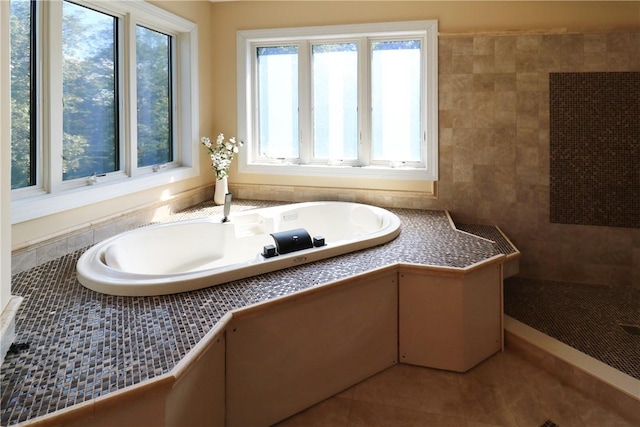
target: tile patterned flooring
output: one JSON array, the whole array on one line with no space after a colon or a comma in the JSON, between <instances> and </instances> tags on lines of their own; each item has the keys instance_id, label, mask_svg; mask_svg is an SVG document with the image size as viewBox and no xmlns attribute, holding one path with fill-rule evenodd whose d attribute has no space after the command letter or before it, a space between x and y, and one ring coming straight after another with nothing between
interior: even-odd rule
<instances>
[{"instance_id":1,"label":"tile patterned flooring","mask_svg":"<svg viewBox=\"0 0 640 427\"><path fill-rule=\"evenodd\" d=\"M401 364L392 367L278 424L277 427L375 427L379 426L478 427L630 427L636 426L595 401L586 397L575 389L562 384L558 379L525 359L517 352L508 348L504 352L495 355L465 373L456 373Z\"/></svg>"},{"instance_id":2,"label":"tile patterned flooring","mask_svg":"<svg viewBox=\"0 0 640 427\"><path fill-rule=\"evenodd\" d=\"M640 380L640 335L634 334L635 328L640 329L640 288L583 284L542 280L535 280L515 277L505 281L504 301L505 313L519 321L584 353L630 376Z\"/></svg>"}]
</instances>

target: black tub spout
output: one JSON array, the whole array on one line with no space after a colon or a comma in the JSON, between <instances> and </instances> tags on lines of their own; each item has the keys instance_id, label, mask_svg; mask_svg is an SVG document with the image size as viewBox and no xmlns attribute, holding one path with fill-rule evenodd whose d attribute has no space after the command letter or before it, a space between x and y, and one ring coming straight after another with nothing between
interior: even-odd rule
<instances>
[{"instance_id":1,"label":"black tub spout","mask_svg":"<svg viewBox=\"0 0 640 427\"><path fill-rule=\"evenodd\" d=\"M299 228L300 229L288 230L271 234L276 244L278 254L284 254L300 250L312 248L313 246L311 238L309 234L305 229Z\"/></svg>"}]
</instances>

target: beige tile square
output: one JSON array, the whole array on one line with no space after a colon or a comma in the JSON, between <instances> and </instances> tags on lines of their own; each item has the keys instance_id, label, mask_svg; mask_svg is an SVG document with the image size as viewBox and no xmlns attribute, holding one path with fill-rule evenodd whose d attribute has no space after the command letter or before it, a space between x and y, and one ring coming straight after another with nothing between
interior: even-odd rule
<instances>
[{"instance_id":1,"label":"beige tile square","mask_svg":"<svg viewBox=\"0 0 640 427\"><path fill-rule=\"evenodd\" d=\"M487 91L492 92L494 91L495 79L493 74L486 74L473 74L473 91L478 92Z\"/></svg>"},{"instance_id":2,"label":"beige tile square","mask_svg":"<svg viewBox=\"0 0 640 427\"><path fill-rule=\"evenodd\" d=\"M473 55L473 37L463 37L459 38L452 39L452 55Z\"/></svg>"},{"instance_id":3,"label":"beige tile square","mask_svg":"<svg viewBox=\"0 0 640 427\"><path fill-rule=\"evenodd\" d=\"M560 40L561 51L565 53L578 54L584 53L584 36L581 34L564 34L559 36Z\"/></svg>"},{"instance_id":4,"label":"beige tile square","mask_svg":"<svg viewBox=\"0 0 640 427\"><path fill-rule=\"evenodd\" d=\"M537 54L539 51L539 47L541 43L543 36L539 35L524 35L520 36L516 36L516 52L518 53Z\"/></svg>"},{"instance_id":5,"label":"beige tile square","mask_svg":"<svg viewBox=\"0 0 640 427\"><path fill-rule=\"evenodd\" d=\"M494 48L495 38L491 37L474 37L473 42L473 55L494 55Z\"/></svg>"},{"instance_id":6,"label":"beige tile square","mask_svg":"<svg viewBox=\"0 0 640 427\"><path fill-rule=\"evenodd\" d=\"M540 77L539 73L524 73L520 72L516 74L516 87L519 92L533 92L539 89L538 85L539 77Z\"/></svg>"},{"instance_id":7,"label":"beige tile square","mask_svg":"<svg viewBox=\"0 0 640 427\"><path fill-rule=\"evenodd\" d=\"M455 129L469 129L473 127L473 110L453 110L453 118L452 127Z\"/></svg>"},{"instance_id":8,"label":"beige tile square","mask_svg":"<svg viewBox=\"0 0 640 427\"><path fill-rule=\"evenodd\" d=\"M472 92L456 92L452 94L452 100L453 108L459 110L471 110L475 108L474 101L476 97L476 94Z\"/></svg>"},{"instance_id":9,"label":"beige tile square","mask_svg":"<svg viewBox=\"0 0 640 427\"><path fill-rule=\"evenodd\" d=\"M543 56L537 56L529 54L516 54L515 59L515 68L516 72L522 73L527 72L536 72L538 69L539 59Z\"/></svg>"},{"instance_id":10,"label":"beige tile square","mask_svg":"<svg viewBox=\"0 0 640 427\"><path fill-rule=\"evenodd\" d=\"M275 426L282 427L316 427L335 426L337 427L349 425L349 414L351 409L352 403L351 399L349 398L335 396L321 402L291 417L280 422Z\"/></svg>"},{"instance_id":11,"label":"beige tile square","mask_svg":"<svg viewBox=\"0 0 640 427\"><path fill-rule=\"evenodd\" d=\"M606 52L607 48L607 36L604 34L584 34L584 53L601 53Z\"/></svg>"},{"instance_id":12,"label":"beige tile square","mask_svg":"<svg viewBox=\"0 0 640 427\"><path fill-rule=\"evenodd\" d=\"M473 55L473 73L479 74L480 73L493 73L495 70L495 57L492 55Z\"/></svg>"},{"instance_id":13,"label":"beige tile square","mask_svg":"<svg viewBox=\"0 0 640 427\"><path fill-rule=\"evenodd\" d=\"M462 398L455 373L425 368L418 368L400 364L394 366L371 378L355 386L354 401L388 405L393 407L433 414L458 416L463 413Z\"/></svg>"},{"instance_id":14,"label":"beige tile square","mask_svg":"<svg viewBox=\"0 0 640 427\"><path fill-rule=\"evenodd\" d=\"M470 164L453 164L453 182L474 182L474 166Z\"/></svg>"},{"instance_id":15,"label":"beige tile square","mask_svg":"<svg viewBox=\"0 0 640 427\"><path fill-rule=\"evenodd\" d=\"M496 55L494 58L494 71L497 73L512 73L516 71L516 60L515 55Z\"/></svg>"},{"instance_id":16,"label":"beige tile square","mask_svg":"<svg viewBox=\"0 0 640 427\"><path fill-rule=\"evenodd\" d=\"M465 426L466 422L463 416L458 415L446 416L428 413L417 410L409 410L387 405L366 403L364 402L354 401L351 414L349 420L349 426L354 427L398 426L415 427L422 427L426 426L437 427L458 427Z\"/></svg>"},{"instance_id":17,"label":"beige tile square","mask_svg":"<svg viewBox=\"0 0 640 427\"><path fill-rule=\"evenodd\" d=\"M501 36L495 38L494 47L494 53L496 56L503 55L511 55L515 54L516 50L516 37L510 36Z\"/></svg>"},{"instance_id":18,"label":"beige tile square","mask_svg":"<svg viewBox=\"0 0 640 427\"><path fill-rule=\"evenodd\" d=\"M454 74L469 74L474 72L474 56L457 55L452 56L451 71Z\"/></svg>"},{"instance_id":19,"label":"beige tile square","mask_svg":"<svg viewBox=\"0 0 640 427\"><path fill-rule=\"evenodd\" d=\"M494 90L497 92L512 92L516 91L516 73L500 73L498 74L494 74Z\"/></svg>"},{"instance_id":20,"label":"beige tile square","mask_svg":"<svg viewBox=\"0 0 640 427\"><path fill-rule=\"evenodd\" d=\"M632 36L628 33L611 33L607 35L607 52L629 52L632 48Z\"/></svg>"},{"instance_id":21,"label":"beige tile square","mask_svg":"<svg viewBox=\"0 0 640 427\"><path fill-rule=\"evenodd\" d=\"M36 263L39 265L61 257L67 254L67 239L61 239L56 241L52 242L40 247L36 248Z\"/></svg>"}]
</instances>

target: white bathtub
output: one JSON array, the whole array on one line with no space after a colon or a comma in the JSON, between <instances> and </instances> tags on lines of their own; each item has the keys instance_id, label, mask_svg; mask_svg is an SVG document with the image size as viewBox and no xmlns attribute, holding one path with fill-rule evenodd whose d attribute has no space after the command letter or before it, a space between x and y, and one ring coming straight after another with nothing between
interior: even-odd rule
<instances>
[{"instance_id":1,"label":"white bathtub","mask_svg":"<svg viewBox=\"0 0 640 427\"><path fill-rule=\"evenodd\" d=\"M163 295L199 289L322 259L362 249L391 241L400 233L400 218L385 209L362 204L342 202L307 202L252 210L229 215L230 222L222 223L220 216L147 226L120 234L93 246L82 255L77 264L77 278L82 285L95 291L107 294L129 296ZM282 254L269 258L263 256L265 245L277 246L271 234L301 228L307 231L311 238L322 236L326 245Z\"/></svg>"}]
</instances>

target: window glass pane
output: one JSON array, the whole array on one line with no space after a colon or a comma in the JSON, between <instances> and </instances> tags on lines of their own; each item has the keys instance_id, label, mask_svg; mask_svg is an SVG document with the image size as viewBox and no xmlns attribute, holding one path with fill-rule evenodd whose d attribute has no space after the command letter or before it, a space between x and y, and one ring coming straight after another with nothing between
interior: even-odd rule
<instances>
[{"instance_id":1,"label":"window glass pane","mask_svg":"<svg viewBox=\"0 0 640 427\"><path fill-rule=\"evenodd\" d=\"M299 158L298 105L298 46L274 46L257 48L258 69L259 137L259 154L274 158Z\"/></svg>"},{"instance_id":2,"label":"window glass pane","mask_svg":"<svg viewBox=\"0 0 640 427\"><path fill-rule=\"evenodd\" d=\"M358 60L357 45L353 43L313 45L312 50L313 78L313 109L314 157L326 159L357 159L357 136L358 132L357 109L357 84Z\"/></svg>"},{"instance_id":3,"label":"window glass pane","mask_svg":"<svg viewBox=\"0 0 640 427\"><path fill-rule=\"evenodd\" d=\"M139 26L136 29L137 91L137 104L138 166L146 166L165 163L172 161L171 78L171 37L167 35Z\"/></svg>"},{"instance_id":4,"label":"window glass pane","mask_svg":"<svg viewBox=\"0 0 640 427\"><path fill-rule=\"evenodd\" d=\"M372 100L372 123L373 159L380 161L421 161L421 119L421 44L420 40L407 40L405 41L389 41L373 42L371 46Z\"/></svg>"},{"instance_id":5,"label":"window glass pane","mask_svg":"<svg viewBox=\"0 0 640 427\"><path fill-rule=\"evenodd\" d=\"M32 33L32 3L28 0L12 0L10 6L11 86L11 189L20 188L35 185L35 139L32 132L35 113L31 108L37 104L33 101L35 94L35 89L33 83L34 72L33 74L32 40L36 37Z\"/></svg>"},{"instance_id":6,"label":"window glass pane","mask_svg":"<svg viewBox=\"0 0 640 427\"><path fill-rule=\"evenodd\" d=\"M118 170L117 99L116 27L117 21L114 17L64 1L63 7L63 179L67 180L87 176L93 173L105 173Z\"/></svg>"}]
</instances>

